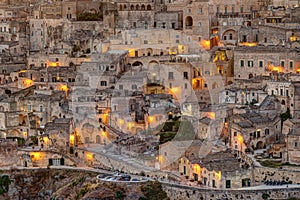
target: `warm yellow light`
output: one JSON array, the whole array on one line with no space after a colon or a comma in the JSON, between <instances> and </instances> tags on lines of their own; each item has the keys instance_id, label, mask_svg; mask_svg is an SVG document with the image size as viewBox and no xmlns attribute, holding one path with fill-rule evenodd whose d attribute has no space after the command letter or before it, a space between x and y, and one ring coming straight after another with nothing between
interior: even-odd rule
<instances>
[{"instance_id":1,"label":"warm yellow light","mask_svg":"<svg viewBox=\"0 0 300 200\"><path fill-rule=\"evenodd\" d=\"M92 160L94 159L94 154L90 153L85 154L87 155L87 160L91 161Z\"/></svg>"},{"instance_id":2,"label":"warm yellow light","mask_svg":"<svg viewBox=\"0 0 300 200\"><path fill-rule=\"evenodd\" d=\"M148 123L150 124L154 122L155 121L155 117L153 116L148 116Z\"/></svg>"},{"instance_id":3,"label":"warm yellow light","mask_svg":"<svg viewBox=\"0 0 300 200\"><path fill-rule=\"evenodd\" d=\"M24 81L24 85L27 87L31 86L33 83L34 82L30 79L25 79Z\"/></svg>"},{"instance_id":4,"label":"warm yellow light","mask_svg":"<svg viewBox=\"0 0 300 200\"><path fill-rule=\"evenodd\" d=\"M45 156L45 154L41 152L30 152L30 156L32 161L37 161L43 159Z\"/></svg>"},{"instance_id":5,"label":"warm yellow light","mask_svg":"<svg viewBox=\"0 0 300 200\"><path fill-rule=\"evenodd\" d=\"M26 137L27 137L27 132L23 132L23 136Z\"/></svg>"},{"instance_id":6,"label":"warm yellow light","mask_svg":"<svg viewBox=\"0 0 300 200\"><path fill-rule=\"evenodd\" d=\"M124 123L124 120L123 119L119 119L118 122L121 127Z\"/></svg>"},{"instance_id":7,"label":"warm yellow light","mask_svg":"<svg viewBox=\"0 0 300 200\"><path fill-rule=\"evenodd\" d=\"M213 119L215 119L215 112L209 112L208 114L208 118Z\"/></svg>"},{"instance_id":8,"label":"warm yellow light","mask_svg":"<svg viewBox=\"0 0 300 200\"><path fill-rule=\"evenodd\" d=\"M258 43L256 42L243 42L239 44L242 46L247 46L252 47L253 46L257 46Z\"/></svg>"},{"instance_id":9,"label":"warm yellow light","mask_svg":"<svg viewBox=\"0 0 300 200\"><path fill-rule=\"evenodd\" d=\"M24 73L28 70L20 70L19 73Z\"/></svg>"},{"instance_id":10,"label":"warm yellow light","mask_svg":"<svg viewBox=\"0 0 300 200\"><path fill-rule=\"evenodd\" d=\"M44 144L47 144L45 145L49 144L49 138L47 137L43 137Z\"/></svg>"},{"instance_id":11,"label":"warm yellow light","mask_svg":"<svg viewBox=\"0 0 300 200\"><path fill-rule=\"evenodd\" d=\"M201 40L201 45L204 49L209 50L210 48L210 40Z\"/></svg>"},{"instance_id":12,"label":"warm yellow light","mask_svg":"<svg viewBox=\"0 0 300 200\"><path fill-rule=\"evenodd\" d=\"M136 50L132 49L130 50L129 51L129 55L128 53L129 57L135 57L135 51Z\"/></svg>"},{"instance_id":13,"label":"warm yellow light","mask_svg":"<svg viewBox=\"0 0 300 200\"><path fill-rule=\"evenodd\" d=\"M238 135L238 139L237 137L239 143L242 144L243 144L243 136L242 135Z\"/></svg>"},{"instance_id":14,"label":"warm yellow light","mask_svg":"<svg viewBox=\"0 0 300 200\"><path fill-rule=\"evenodd\" d=\"M70 137L70 146L73 146L74 144L75 138L74 134L71 134Z\"/></svg>"},{"instance_id":15,"label":"warm yellow light","mask_svg":"<svg viewBox=\"0 0 300 200\"><path fill-rule=\"evenodd\" d=\"M68 90L68 89L67 85L61 85L60 88L60 90L67 92Z\"/></svg>"},{"instance_id":16,"label":"warm yellow light","mask_svg":"<svg viewBox=\"0 0 300 200\"><path fill-rule=\"evenodd\" d=\"M271 68L273 70L271 71L282 72L282 68L279 66L274 66Z\"/></svg>"},{"instance_id":17,"label":"warm yellow light","mask_svg":"<svg viewBox=\"0 0 300 200\"><path fill-rule=\"evenodd\" d=\"M221 171L215 173L217 179L220 180L221 180Z\"/></svg>"},{"instance_id":18,"label":"warm yellow light","mask_svg":"<svg viewBox=\"0 0 300 200\"><path fill-rule=\"evenodd\" d=\"M47 62L47 66L50 67L56 67L60 66L60 63L58 62L49 62L51 61Z\"/></svg>"},{"instance_id":19,"label":"warm yellow light","mask_svg":"<svg viewBox=\"0 0 300 200\"><path fill-rule=\"evenodd\" d=\"M102 131L101 133L103 137L107 137L107 132L106 131Z\"/></svg>"},{"instance_id":20,"label":"warm yellow light","mask_svg":"<svg viewBox=\"0 0 300 200\"><path fill-rule=\"evenodd\" d=\"M106 124L108 123L108 113L104 113L103 116L103 123Z\"/></svg>"},{"instance_id":21,"label":"warm yellow light","mask_svg":"<svg viewBox=\"0 0 300 200\"><path fill-rule=\"evenodd\" d=\"M133 127L134 123L132 122L128 122L128 129L131 129Z\"/></svg>"},{"instance_id":22,"label":"warm yellow light","mask_svg":"<svg viewBox=\"0 0 300 200\"><path fill-rule=\"evenodd\" d=\"M200 165L199 164L195 164L193 165L194 173L199 174L201 169Z\"/></svg>"},{"instance_id":23,"label":"warm yellow light","mask_svg":"<svg viewBox=\"0 0 300 200\"><path fill-rule=\"evenodd\" d=\"M300 37L296 36L291 36L290 39L291 42L300 40Z\"/></svg>"}]
</instances>

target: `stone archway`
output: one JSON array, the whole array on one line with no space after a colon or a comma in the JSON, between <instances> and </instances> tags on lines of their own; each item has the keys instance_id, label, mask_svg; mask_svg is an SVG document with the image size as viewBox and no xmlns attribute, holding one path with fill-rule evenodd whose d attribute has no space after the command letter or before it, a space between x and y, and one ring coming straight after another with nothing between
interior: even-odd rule
<instances>
[{"instance_id":1,"label":"stone archway","mask_svg":"<svg viewBox=\"0 0 300 200\"><path fill-rule=\"evenodd\" d=\"M192 29L193 23L193 18L191 16L187 16L185 20L185 25L186 29Z\"/></svg>"},{"instance_id":2,"label":"stone archway","mask_svg":"<svg viewBox=\"0 0 300 200\"><path fill-rule=\"evenodd\" d=\"M258 141L256 144L256 149L263 149L264 147L264 143L262 141Z\"/></svg>"},{"instance_id":3,"label":"stone archway","mask_svg":"<svg viewBox=\"0 0 300 200\"><path fill-rule=\"evenodd\" d=\"M250 73L248 78L251 79L253 78L253 74L251 73Z\"/></svg>"}]
</instances>

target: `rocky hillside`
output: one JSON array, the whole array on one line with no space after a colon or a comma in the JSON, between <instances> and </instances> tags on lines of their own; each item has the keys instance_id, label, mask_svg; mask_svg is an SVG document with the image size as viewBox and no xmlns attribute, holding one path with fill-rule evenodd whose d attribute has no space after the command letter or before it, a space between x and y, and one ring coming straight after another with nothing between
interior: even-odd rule
<instances>
[{"instance_id":1,"label":"rocky hillside","mask_svg":"<svg viewBox=\"0 0 300 200\"><path fill-rule=\"evenodd\" d=\"M31 199L38 200L105 200L148 200L157 199L154 197L159 197L159 199L168 199L166 194L162 189L160 184L155 182L150 182L142 185L138 184L129 184L102 182L95 177L99 174L88 172L69 170L38 169L37 169L35 170L13 170L0 172L1 175L8 174L11 180L8 192L0 195L0 199L27 200Z\"/></svg>"}]
</instances>

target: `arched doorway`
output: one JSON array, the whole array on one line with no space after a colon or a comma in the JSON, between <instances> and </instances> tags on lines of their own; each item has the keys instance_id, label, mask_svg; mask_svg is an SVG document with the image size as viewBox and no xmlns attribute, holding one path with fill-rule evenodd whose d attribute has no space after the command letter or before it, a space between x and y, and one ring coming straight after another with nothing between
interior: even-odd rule
<instances>
[{"instance_id":1,"label":"arched doorway","mask_svg":"<svg viewBox=\"0 0 300 200\"><path fill-rule=\"evenodd\" d=\"M101 143L101 138L98 134L96 137L96 143L99 144Z\"/></svg>"},{"instance_id":2,"label":"arched doorway","mask_svg":"<svg viewBox=\"0 0 300 200\"><path fill-rule=\"evenodd\" d=\"M257 142L256 147L258 149L263 149L264 147L264 145L262 141L258 141L260 142Z\"/></svg>"},{"instance_id":3,"label":"arched doorway","mask_svg":"<svg viewBox=\"0 0 300 200\"><path fill-rule=\"evenodd\" d=\"M187 16L185 21L185 25L186 29L192 29L193 23L193 18L191 16Z\"/></svg>"}]
</instances>

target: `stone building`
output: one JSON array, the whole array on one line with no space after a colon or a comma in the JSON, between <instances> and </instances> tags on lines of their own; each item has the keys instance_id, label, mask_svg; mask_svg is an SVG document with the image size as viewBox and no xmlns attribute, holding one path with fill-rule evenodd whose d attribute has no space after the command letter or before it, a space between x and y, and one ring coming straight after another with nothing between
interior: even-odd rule
<instances>
[{"instance_id":1,"label":"stone building","mask_svg":"<svg viewBox=\"0 0 300 200\"><path fill-rule=\"evenodd\" d=\"M235 49L234 58L234 79L251 79L256 76L262 75L269 76L273 71L287 73L291 72L296 73L298 67L296 64L298 59L296 51L288 49L284 47L278 46L263 47L261 46L249 47L243 46L245 47L239 47Z\"/></svg>"},{"instance_id":2,"label":"stone building","mask_svg":"<svg viewBox=\"0 0 300 200\"><path fill-rule=\"evenodd\" d=\"M193 156L189 156L180 158L179 162L179 172L190 180L195 181L199 184L212 188L225 189L247 187L251 186L253 183L253 181L251 164L252 163L238 156L238 154L228 150L226 151L211 153L201 158Z\"/></svg>"}]
</instances>

